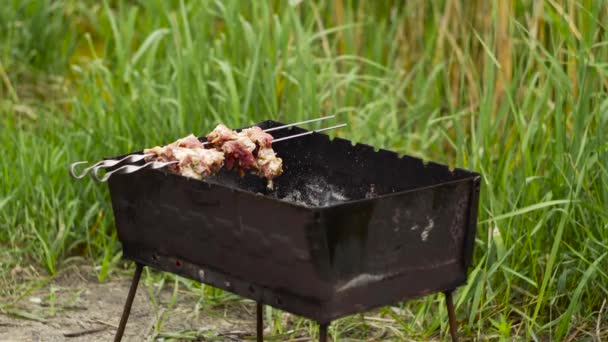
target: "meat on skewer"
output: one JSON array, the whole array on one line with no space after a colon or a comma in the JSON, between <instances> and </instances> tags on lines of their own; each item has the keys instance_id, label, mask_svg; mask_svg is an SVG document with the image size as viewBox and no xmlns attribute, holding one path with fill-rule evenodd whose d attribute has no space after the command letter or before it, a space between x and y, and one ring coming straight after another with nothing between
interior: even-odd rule
<instances>
[{"instance_id":1,"label":"meat on skewer","mask_svg":"<svg viewBox=\"0 0 608 342\"><path fill-rule=\"evenodd\" d=\"M144 150L144 154L154 154L150 157L146 157L146 161L155 160L165 162L177 161L179 163L169 165L169 170L175 173L200 180L213 174L226 164L228 170L236 169L241 177L248 171L268 180L268 188L273 189L272 179L282 174L282 159L277 157L272 148L273 137L256 126L245 129L238 133L235 132L224 125L219 125L207 135L207 141L211 148L207 148L198 138L191 134L168 145L162 147L158 146Z\"/></svg>"},{"instance_id":2,"label":"meat on skewer","mask_svg":"<svg viewBox=\"0 0 608 342\"><path fill-rule=\"evenodd\" d=\"M215 147L220 147L225 141L233 140L237 138L237 133L230 129L226 125L220 124L211 132L206 136L208 142Z\"/></svg>"},{"instance_id":3,"label":"meat on skewer","mask_svg":"<svg viewBox=\"0 0 608 342\"><path fill-rule=\"evenodd\" d=\"M232 170L235 165L242 177L245 170L257 168L256 158L255 160L254 152L257 147L255 143L243 136L237 136L237 139L225 141L220 147L224 154L226 159L226 166L228 170Z\"/></svg>"},{"instance_id":4,"label":"meat on skewer","mask_svg":"<svg viewBox=\"0 0 608 342\"><path fill-rule=\"evenodd\" d=\"M250 128L244 129L240 133L235 133L223 125L218 125L212 132L207 135L207 140L215 147L220 149L225 153L227 170L231 170L235 165L240 175L244 177L245 171L249 170L253 173L268 179L268 187L272 189L273 186L272 179L282 174L282 159L277 157L271 146L273 138L270 134L266 133L259 127L255 126Z\"/></svg>"},{"instance_id":5,"label":"meat on skewer","mask_svg":"<svg viewBox=\"0 0 608 342\"><path fill-rule=\"evenodd\" d=\"M277 157L275 152L270 148L259 148L257 156L258 170L257 174L262 177L266 178L269 181L267 186L269 189L273 189L273 178L274 178L282 174L283 171L282 166L282 159Z\"/></svg>"},{"instance_id":6,"label":"meat on skewer","mask_svg":"<svg viewBox=\"0 0 608 342\"><path fill-rule=\"evenodd\" d=\"M276 154L272 148L273 137L269 134L263 131L260 127L255 126L244 130L239 135L243 134L253 141L257 146L257 150L255 150L257 165L257 174L262 177L268 179L268 188L273 189L273 184L272 179L282 174L283 171L282 166L282 159L277 157Z\"/></svg>"},{"instance_id":7,"label":"meat on skewer","mask_svg":"<svg viewBox=\"0 0 608 342\"><path fill-rule=\"evenodd\" d=\"M148 161L155 160L165 162L178 161L178 164L173 164L168 166L169 170L175 173L188 177L198 179L202 179L215 173L223 166L225 158L223 153L214 149L205 149L203 144L194 135L190 135L163 147L157 146L153 148L144 150L144 154L152 154L155 156L146 158Z\"/></svg>"},{"instance_id":8,"label":"meat on skewer","mask_svg":"<svg viewBox=\"0 0 608 342\"><path fill-rule=\"evenodd\" d=\"M241 136L245 136L253 142L259 147L264 148L270 148L273 140L273 136L265 132L258 126L252 126L254 127L244 129L237 135Z\"/></svg>"}]
</instances>

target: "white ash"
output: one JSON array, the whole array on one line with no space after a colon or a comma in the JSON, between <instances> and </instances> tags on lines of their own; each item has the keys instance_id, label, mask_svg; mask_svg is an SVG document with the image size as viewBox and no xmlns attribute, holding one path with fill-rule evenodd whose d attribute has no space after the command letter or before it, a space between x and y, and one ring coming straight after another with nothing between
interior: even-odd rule
<instances>
[{"instance_id":1,"label":"white ash","mask_svg":"<svg viewBox=\"0 0 608 342\"><path fill-rule=\"evenodd\" d=\"M295 189L291 191L281 199L307 206L326 206L349 200L349 198L345 195L343 190L336 186L328 183L327 181L321 178L310 179L301 189Z\"/></svg>"},{"instance_id":2,"label":"white ash","mask_svg":"<svg viewBox=\"0 0 608 342\"><path fill-rule=\"evenodd\" d=\"M370 199L371 198L377 197L376 189L374 184L371 184L369 190L366 192L365 197L366 199Z\"/></svg>"}]
</instances>

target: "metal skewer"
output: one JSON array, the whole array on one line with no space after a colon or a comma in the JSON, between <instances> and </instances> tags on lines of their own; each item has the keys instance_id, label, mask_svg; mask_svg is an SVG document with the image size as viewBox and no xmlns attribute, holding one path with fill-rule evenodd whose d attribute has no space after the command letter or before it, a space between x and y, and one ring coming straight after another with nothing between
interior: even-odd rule
<instances>
[{"instance_id":1,"label":"metal skewer","mask_svg":"<svg viewBox=\"0 0 608 342\"><path fill-rule=\"evenodd\" d=\"M333 118L336 116L334 115L330 115L332 116L328 116L320 118L307 120L295 123L280 126L272 128L266 129L265 128L264 132L269 132L286 128L298 125L315 122Z\"/></svg>"},{"instance_id":2,"label":"metal skewer","mask_svg":"<svg viewBox=\"0 0 608 342\"><path fill-rule=\"evenodd\" d=\"M308 123L316 122L328 119L333 118L336 116L334 115L330 115L332 116L327 116L315 119L312 119L294 123L266 129L263 130L263 132L269 132L283 129L291 127ZM209 142L204 142L203 145L205 145L209 144Z\"/></svg>"},{"instance_id":3,"label":"metal skewer","mask_svg":"<svg viewBox=\"0 0 608 342\"><path fill-rule=\"evenodd\" d=\"M100 161L91 166L84 169L81 174L76 174L76 166L88 163L87 161L81 161L71 164L69 168L69 172L72 177L76 179L82 179L91 171L97 172L101 168L109 168L124 162L133 163L141 160L147 157L153 156L153 154L147 154L141 155L133 154L119 160L111 159ZM309 123L316 122L336 117L334 114L329 116L321 117L322 118L311 119L281 126L269 128L262 131L267 132L283 129L294 126ZM210 142L204 142L203 145L208 145Z\"/></svg>"},{"instance_id":4,"label":"metal skewer","mask_svg":"<svg viewBox=\"0 0 608 342\"><path fill-rule=\"evenodd\" d=\"M93 173L93 177L99 182L106 182L110 177L113 173L126 174L136 172L142 169L160 169L166 166L179 163L179 161L163 162L154 161L150 161L143 165L139 166L131 165L127 165L120 167L115 170L108 172L101 178L98 173L102 167L98 167L94 168ZM347 124L341 124L316 130L297 134L280 138L272 141L274 143L308 135L315 133L343 127L347 126Z\"/></svg>"},{"instance_id":5,"label":"metal skewer","mask_svg":"<svg viewBox=\"0 0 608 342\"><path fill-rule=\"evenodd\" d=\"M294 138L300 137L313 134L319 132L325 131L342 127L347 126L347 124L339 124L341 125L337 125L312 131L310 131L302 133L284 137L273 140L273 144L274 143L287 140Z\"/></svg>"}]
</instances>

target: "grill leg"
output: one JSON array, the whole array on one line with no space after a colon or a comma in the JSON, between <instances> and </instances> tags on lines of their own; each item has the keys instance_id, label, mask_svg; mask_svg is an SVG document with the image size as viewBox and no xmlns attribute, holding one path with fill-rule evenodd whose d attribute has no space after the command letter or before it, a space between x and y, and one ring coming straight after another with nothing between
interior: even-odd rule
<instances>
[{"instance_id":1,"label":"grill leg","mask_svg":"<svg viewBox=\"0 0 608 342\"><path fill-rule=\"evenodd\" d=\"M119 342L123 339L122 338L130 312L131 308L137 288L143 268L143 265L139 263L136 263L136 269L133 277L128 295L126 300L121 319L118 329L116 333L114 341Z\"/></svg>"},{"instance_id":2,"label":"grill leg","mask_svg":"<svg viewBox=\"0 0 608 342\"><path fill-rule=\"evenodd\" d=\"M257 302L257 342L263 342L264 337L263 334L263 305L261 302Z\"/></svg>"},{"instance_id":3,"label":"grill leg","mask_svg":"<svg viewBox=\"0 0 608 342\"><path fill-rule=\"evenodd\" d=\"M329 323L320 323L319 326L319 341L322 342L327 342L328 329Z\"/></svg>"},{"instance_id":4,"label":"grill leg","mask_svg":"<svg viewBox=\"0 0 608 342\"><path fill-rule=\"evenodd\" d=\"M453 301L452 295L452 291L448 291L444 292L445 296L446 296L446 300L448 311L449 324L451 337L454 342L458 341L457 330L457 329L454 306Z\"/></svg>"}]
</instances>

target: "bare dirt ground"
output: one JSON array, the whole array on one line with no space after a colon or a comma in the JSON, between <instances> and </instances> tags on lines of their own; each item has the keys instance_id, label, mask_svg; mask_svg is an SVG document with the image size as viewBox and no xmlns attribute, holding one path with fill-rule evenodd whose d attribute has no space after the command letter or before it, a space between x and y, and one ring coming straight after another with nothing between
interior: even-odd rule
<instances>
[{"instance_id":1,"label":"bare dirt ground","mask_svg":"<svg viewBox=\"0 0 608 342\"><path fill-rule=\"evenodd\" d=\"M109 282L99 283L90 270L79 268L75 271L66 272L41 288L30 293L0 312L0 341L113 341L130 285L131 278L127 276L114 276ZM174 287L172 282L164 285L164 290L150 296L149 287L144 284L145 272L140 282L124 336L122 341L170 340L175 341L190 340L204 340L237 341L251 339L255 328L255 307L253 303L243 302L236 303L229 309L196 307L197 298L185 291L177 296L177 302L171 307L171 299Z\"/></svg>"},{"instance_id":2,"label":"bare dirt ground","mask_svg":"<svg viewBox=\"0 0 608 342\"><path fill-rule=\"evenodd\" d=\"M45 341L55 342L64 341L74 342L79 341L112 341L120 320L124 304L130 287L133 268L127 270L117 267L108 280L99 283L91 266L76 263L60 271L58 275L48 282L41 281L44 277L32 267L15 267L8 278L0 279L0 342ZM176 292L173 280L167 278L161 287L159 272L146 268L142 274L122 341L255 341L255 303L232 295L215 300L208 295L204 299L192 289L186 289L187 282L180 282ZM317 341L311 338L309 327L317 326L312 322L304 323L295 316L283 311L271 319L266 315L264 337L266 341L285 341L294 342ZM377 317L371 311L366 318L366 326L358 337L341 334L339 340L344 342L361 341L371 342L380 341L419 341L395 336L394 331L399 329L399 325L393 319ZM281 331L275 331L272 327L276 322ZM426 341L436 341L436 338L425 338Z\"/></svg>"}]
</instances>

